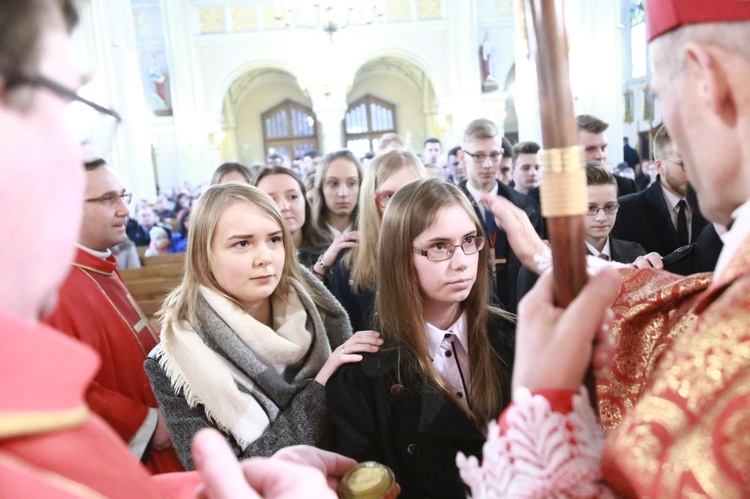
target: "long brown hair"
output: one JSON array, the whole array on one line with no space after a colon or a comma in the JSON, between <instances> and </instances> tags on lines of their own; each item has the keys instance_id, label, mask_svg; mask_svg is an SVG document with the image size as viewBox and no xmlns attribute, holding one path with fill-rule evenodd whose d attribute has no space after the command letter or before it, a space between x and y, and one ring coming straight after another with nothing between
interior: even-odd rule
<instances>
[{"instance_id":1,"label":"long brown hair","mask_svg":"<svg viewBox=\"0 0 750 499\"><path fill-rule=\"evenodd\" d=\"M274 293L283 292L290 288L292 279L298 281L311 296L316 305L320 306L324 302L315 290L305 285L305 280L296 256L296 250L290 233L276 204L270 196L256 187L245 184L233 182L213 185L198 199L191 213L191 226L188 232L188 243L185 258L185 270L181 284L169 294L157 315L163 328L180 321L196 324L197 320L196 312L200 286L205 286L218 293L242 308L235 298L225 291L217 281L212 270L213 254L211 247L214 234L221 214L231 205L238 203L248 204L273 220L281 228L285 257L280 280Z\"/></svg>"},{"instance_id":2,"label":"long brown hair","mask_svg":"<svg viewBox=\"0 0 750 499\"><path fill-rule=\"evenodd\" d=\"M374 288L378 271L376 254L381 226L381 214L375 200L375 196L380 185L396 172L405 166L411 166L420 178L426 178L427 174L422 164L413 152L402 149L393 149L376 156L366 170L359 193L359 217L358 221L359 239L358 246L352 249L344 259L344 264L351 268L352 284L353 291L358 292L368 291Z\"/></svg>"},{"instance_id":3,"label":"long brown hair","mask_svg":"<svg viewBox=\"0 0 750 499\"><path fill-rule=\"evenodd\" d=\"M350 150L343 149L324 155L315 173L314 188L315 194L312 208L313 220L319 232L324 235L328 240L328 244L332 243L334 239L326 220L329 210L325 200L324 187L325 177L332 161L339 159L344 159L352 163L357 168L359 188L361 188L363 173L362 167L356 156ZM356 227L359 210L358 196L357 203L350 215L351 226Z\"/></svg>"},{"instance_id":4,"label":"long brown hair","mask_svg":"<svg viewBox=\"0 0 750 499\"><path fill-rule=\"evenodd\" d=\"M414 373L416 379L424 379L426 384L440 389L446 397L458 404L458 400L435 370L428 354L423 309L423 301L419 278L413 262L413 241L434 222L439 210L449 206L459 206L464 209L475 225L479 235L484 235L483 228L469 201L457 186L436 178L427 178L410 182L400 189L391 199L383 216L378 258L389 263L379 268L375 305L377 330L382 333L386 343L385 348L398 348L400 357L399 368ZM470 417L480 425L498 416L504 404L502 399L503 387L511 382L502 365L502 361L490 343L487 324L490 314L496 314L513 321L513 315L489 306L489 245L480 250L476 280L468 296L461 304L462 312L466 313L471 379Z\"/></svg>"},{"instance_id":5,"label":"long brown hair","mask_svg":"<svg viewBox=\"0 0 750 499\"><path fill-rule=\"evenodd\" d=\"M306 196L307 191L303 182L293 170L281 165L268 165L260 168L256 173L251 183L257 187L261 180L267 176L276 175L287 175L293 178L297 183L301 192L302 197L305 203L305 222L301 228L303 241L302 248L309 248L315 250L326 250L330 242L328 239L318 228L315 224L310 205Z\"/></svg>"}]
</instances>

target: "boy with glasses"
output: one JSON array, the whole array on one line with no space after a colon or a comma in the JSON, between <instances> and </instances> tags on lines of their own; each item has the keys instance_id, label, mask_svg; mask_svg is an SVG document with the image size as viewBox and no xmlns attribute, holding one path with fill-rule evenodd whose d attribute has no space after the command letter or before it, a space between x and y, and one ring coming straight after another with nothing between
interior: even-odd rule
<instances>
[{"instance_id":1,"label":"boy with glasses","mask_svg":"<svg viewBox=\"0 0 750 499\"><path fill-rule=\"evenodd\" d=\"M461 149L458 152L458 159L467 172L467 180L458 185L472 203L477 214L483 222L488 244L492 249L493 279L497 295L503 308L514 313L517 305L516 288L516 280L521 264L509 246L505 232L495 226L494 216L485 216L485 207L480 198L483 193L502 196L525 211L536 231L542 235L542 220L539 208L530 198L515 191L496 178L503 155L503 139L497 127L492 121L485 119L471 121L465 130Z\"/></svg>"},{"instance_id":2,"label":"boy with glasses","mask_svg":"<svg viewBox=\"0 0 750 499\"><path fill-rule=\"evenodd\" d=\"M661 126L654 139L654 154L658 174L656 179L646 190L619 198L620 212L613 231L613 236L626 240L638 242L649 252L655 252L665 256L679 248L695 242L707 223L700 212L694 195L688 188L687 176L683 168L679 149L673 142L666 128Z\"/></svg>"}]
</instances>

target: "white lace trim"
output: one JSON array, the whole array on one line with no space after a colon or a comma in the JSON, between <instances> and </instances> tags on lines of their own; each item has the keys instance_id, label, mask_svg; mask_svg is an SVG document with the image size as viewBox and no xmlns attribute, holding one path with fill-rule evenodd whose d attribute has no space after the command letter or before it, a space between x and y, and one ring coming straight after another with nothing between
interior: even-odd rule
<instances>
[{"instance_id":1,"label":"white lace trim","mask_svg":"<svg viewBox=\"0 0 750 499\"><path fill-rule=\"evenodd\" d=\"M595 414L590 406L586 390L582 387L579 393L572 397L573 411L567 414L553 412L547 399L540 395L532 396L528 389L522 387L515 392L514 405L504 413L508 429L505 435L501 435L499 426L495 421L489 424L488 439L483 448L483 462L480 466L475 456L466 457L460 452L457 457L457 463L462 479L470 487L474 499L552 497L614 497L612 493L602 482L600 459L604 443L604 433L598 425Z\"/></svg>"}]
</instances>

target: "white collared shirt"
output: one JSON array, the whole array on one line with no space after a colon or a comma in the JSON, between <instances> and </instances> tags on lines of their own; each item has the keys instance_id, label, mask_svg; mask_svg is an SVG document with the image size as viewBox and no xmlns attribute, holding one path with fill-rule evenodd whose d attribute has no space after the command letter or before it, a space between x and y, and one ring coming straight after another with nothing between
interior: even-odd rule
<instances>
[{"instance_id":1,"label":"white collared shirt","mask_svg":"<svg viewBox=\"0 0 750 499\"><path fill-rule=\"evenodd\" d=\"M668 190L663 185L659 184L669 209L671 220L676 230L678 227L678 219L679 207L677 206L680 200L685 200L685 212L687 224L688 236L688 241L692 241L691 227L692 217L692 211L686 199L678 196Z\"/></svg>"},{"instance_id":2,"label":"white collared shirt","mask_svg":"<svg viewBox=\"0 0 750 499\"><path fill-rule=\"evenodd\" d=\"M738 249L740 245L750 234L750 199L732 213L733 222L730 230L720 236L724 244L718 260L714 275L716 281Z\"/></svg>"},{"instance_id":3,"label":"white collared shirt","mask_svg":"<svg viewBox=\"0 0 750 499\"><path fill-rule=\"evenodd\" d=\"M80 249L96 257L103 259L107 259L111 254L110 248L103 252L92 249L84 246L79 243L76 243L76 246Z\"/></svg>"},{"instance_id":4,"label":"white collared shirt","mask_svg":"<svg viewBox=\"0 0 750 499\"><path fill-rule=\"evenodd\" d=\"M343 233L348 233L352 231L352 224L347 227L342 231L340 231L331 225L327 223L326 224L334 239L339 235Z\"/></svg>"},{"instance_id":5,"label":"white collared shirt","mask_svg":"<svg viewBox=\"0 0 750 499\"><path fill-rule=\"evenodd\" d=\"M606 242L601 252L589 243L586 241L584 241L587 248L591 255L598 257L601 253L608 257L611 262L612 258L610 244L610 239L608 236Z\"/></svg>"},{"instance_id":6,"label":"white collared shirt","mask_svg":"<svg viewBox=\"0 0 750 499\"><path fill-rule=\"evenodd\" d=\"M463 407L468 410L467 392L470 396L470 370L468 350L467 323L466 313L464 312L453 325L446 330L442 330L426 322L427 348L434 367L446 385L458 398Z\"/></svg>"},{"instance_id":7,"label":"white collared shirt","mask_svg":"<svg viewBox=\"0 0 750 499\"><path fill-rule=\"evenodd\" d=\"M483 220L485 217L485 207L480 196L485 192L474 189L471 185L469 181L467 181L466 184L467 189L479 207ZM498 185L496 180L493 189L489 193L490 195L495 196L497 195L499 190Z\"/></svg>"}]
</instances>

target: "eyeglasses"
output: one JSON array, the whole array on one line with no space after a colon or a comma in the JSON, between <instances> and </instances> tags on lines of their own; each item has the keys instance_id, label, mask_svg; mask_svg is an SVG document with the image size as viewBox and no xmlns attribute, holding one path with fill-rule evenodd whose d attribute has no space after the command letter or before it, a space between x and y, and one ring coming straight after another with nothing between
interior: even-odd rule
<instances>
[{"instance_id":1,"label":"eyeglasses","mask_svg":"<svg viewBox=\"0 0 750 499\"><path fill-rule=\"evenodd\" d=\"M481 153L472 153L468 151L462 149L463 152L468 155L471 156L476 164L482 164L489 158L493 164L498 164L502 157L502 152L493 152L489 154Z\"/></svg>"},{"instance_id":2,"label":"eyeglasses","mask_svg":"<svg viewBox=\"0 0 750 499\"><path fill-rule=\"evenodd\" d=\"M122 121L120 115L115 111L95 103L82 97L75 91L46 77L39 75L29 77L20 74L16 74L7 77L7 82L6 87L9 88L20 85L27 85L46 88L61 97L73 101L79 102L95 110L100 113L107 115L113 118L118 122Z\"/></svg>"},{"instance_id":3,"label":"eyeglasses","mask_svg":"<svg viewBox=\"0 0 750 499\"><path fill-rule=\"evenodd\" d=\"M594 216L598 214L600 210L603 210L605 214L610 215L614 214L618 212L620 205L616 202L608 203L603 206L599 206L595 204L589 204L586 214L590 216Z\"/></svg>"},{"instance_id":4,"label":"eyeglasses","mask_svg":"<svg viewBox=\"0 0 750 499\"><path fill-rule=\"evenodd\" d=\"M112 147L118 126L122 119L116 111L95 103L81 96L74 90L41 75L29 76L16 73L6 74L6 89L24 85L45 88L69 103L64 112L70 130L80 143L89 143L94 144L97 155L106 155Z\"/></svg>"},{"instance_id":5,"label":"eyeglasses","mask_svg":"<svg viewBox=\"0 0 750 499\"><path fill-rule=\"evenodd\" d=\"M125 192L121 194L112 193L108 193L104 195L97 198L87 199L86 198L85 202L93 202L102 204L109 207L117 207L121 201L125 206L129 205L132 199L132 193L127 193Z\"/></svg>"},{"instance_id":6,"label":"eyeglasses","mask_svg":"<svg viewBox=\"0 0 750 499\"><path fill-rule=\"evenodd\" d=\"M388 203L392 197L395 193L394 191L383 191L375 195L375 202L381 209L385 209Z\"/></svg>"},{"instance_id":7,"label":"eyeglasses","mask_svg":"<svg viewBox=\"0 0 750 499\"><path fill-rule=\"evenodd\" d=\"M682 170L685 171L685 168L684 161L680 160L675 160L668 158L663 158L664 161L668 161L676 164L679 165Z\"/></svg>"},{"instance_id":8,"label":"eyeglasses","mask_svg":"<svg viewBox=\"0 0 750 499\"><path fill-rule=\"evenodd\" d=\"M441 242L436 243L426 249L414 247L412 252L426 257L430 261L442 261L450 259L455 252L456 248L461 247L462 251L467 255L475 254L483 248L485 243L485 237L481 236L467 236L461 244L455 245L448 244Z\"/></svg>"}]
</instances>

